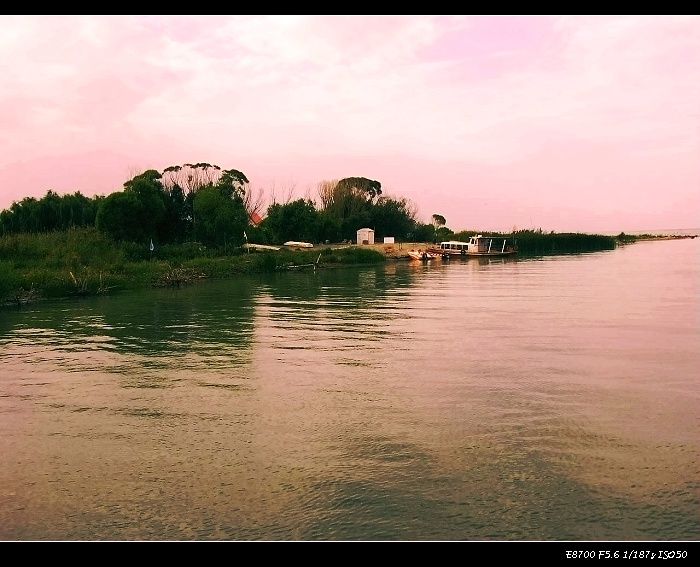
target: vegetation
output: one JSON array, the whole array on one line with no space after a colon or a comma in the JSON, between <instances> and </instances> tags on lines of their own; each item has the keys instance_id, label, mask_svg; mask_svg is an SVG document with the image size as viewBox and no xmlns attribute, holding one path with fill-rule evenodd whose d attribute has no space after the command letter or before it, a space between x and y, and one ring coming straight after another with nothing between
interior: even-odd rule
<instances>
[{"instance_id":1,"label":"vegetation","mask_svg":"<svg viewBox=\"0 0 700 567\"><path fill-rule=\"evenodd\" d=\"M575 253L589 252L614 249L618 243L616 237L602 235L579 233L564 233L544 232L540 229L525 229L508 233L468 230L451 234L450 239L464 241L477 234L482 234L486 236L504 237L514 243L520 256Z\"/></svg>"},{"instance_id":2,"label":"vegetation","mask_svg":"<svg viewBox=\"0 0 700 567\"><path fill-rule=\"evenodd\" d=\"M354 248L334 250L327 248L320 250L299 252L286 250L278 252L244 253L240 248L226 251L221 248L210 249L194 243L173 244L156 248L151 252L148 246L113 239L94 228L76 228L48 233L25 233L0 236L0 304L20 304L33 299L42 298L46 299L104 294L153 286L158 287L178 286L198 279L231 277L240 274L273 272L294 265L310 265L320 261L319 265L350 265L385 261L384 255L374 250Z\"/></svg>"},{"instance_id":3,"label":"vegetation","mask_svg":"<svg viewBox=\"0 0 700 567\"><path fill-rule=\"evenodd\" d=\"M19 202L13 203L9 209L0 212L0 234L28 232L41 232L66 229L72 227L79 227L94 226L97 212L103 197L87 198L79 192L70 195L60 196L50 189L45 196L40 200L30 197L25 198Z\"/></svg>"},{"instance_id":4,"label":"vegetation","mask_svg":"<svg viewBox=\"0 0 700 567\"><path fill-rule=\"evenodd\" d=\"M577 233L545 233L541 229L537 230L521 230L514 233L513 237L520 255L533 255L592 252L602 250L610 250L616 247L615 237L602 235Z\"/></svg>"},{"instance_id":5,"label":"vegetation","mask_svg":"<svg viewBox=\"0 0 700 567\"><path fill-rule=\"evenodd\" d=\"M245 242L280 245L289 240L304 241L323 246L331 242L354 241L358 228L374 228L376 241L390 235L398 242L439 242L445 240L467 240L478 231L451 231L442 215L433 213L430 223L419 223L415 206L408 199L383 195L381 183L361 176L319 182L317 198L291 199L291 192L284 203L274 198L263 215L262 194L255 195L244 172L206 163L189 163L167 167L163 171L147 170L126 181L121 192L88 198L78 192L61 196L50 189L42 199L26 198L0 213L0 303L19 303L39 297L49 298L106 293L148 286L176 286L196 279L226 277L242 273L255 273L308 265L339 265L383 261L383 254L363 248L334 249L327 247L306 252L283 251L248 254L241 247ZM541 229L502 234L479 231L486 235L511 237L521 255L585 252L615 248L616 244L633 242L636 238L622 233L616 237L571 233L544 233Z\"/></svg>"}]
</instances>

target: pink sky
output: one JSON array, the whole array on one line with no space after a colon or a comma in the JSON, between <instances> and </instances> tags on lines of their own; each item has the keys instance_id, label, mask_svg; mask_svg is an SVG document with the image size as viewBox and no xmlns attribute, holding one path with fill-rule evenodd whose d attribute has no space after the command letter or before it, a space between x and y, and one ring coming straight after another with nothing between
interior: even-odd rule
<instances>
[{"instance_id":1,"label":"pink sky","mask_svg":"<svg viewBox=\"0 0 700 567\"><path fill-rule=\"evenodd\" d=\"M387 195L408 198L416 205L422 223L441 213L451 229L509 230L514 227L560 231L609 232L700 227L700 17L321 17L299 16L62 17L0 16L0 137L0 210L27 196L42 197L49 190L105 195L118 190L137 172L191 162L205 162L244 171L256 192L314 198L319 181L355 176L377 179Z\"/></svg>"}]
</instances>

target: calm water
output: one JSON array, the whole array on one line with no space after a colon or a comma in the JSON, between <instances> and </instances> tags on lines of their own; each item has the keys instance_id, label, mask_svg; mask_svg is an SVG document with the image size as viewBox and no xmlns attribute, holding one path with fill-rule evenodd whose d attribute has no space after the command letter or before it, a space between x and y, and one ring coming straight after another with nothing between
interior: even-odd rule
<instances>
[{"instance_id":1,"label":"calm water","mask_svg":"<svg viewBox=\"0 0 700 567\"><path fill-rule=\"evenodd\" d=\"M638 243L609 252L535 259L457 260L426 265L398 261L382 266L279 274L111 297L43 304L0 313L0 539L12 540L700 540L700 239Z\"/></svg>"}]
</instances>

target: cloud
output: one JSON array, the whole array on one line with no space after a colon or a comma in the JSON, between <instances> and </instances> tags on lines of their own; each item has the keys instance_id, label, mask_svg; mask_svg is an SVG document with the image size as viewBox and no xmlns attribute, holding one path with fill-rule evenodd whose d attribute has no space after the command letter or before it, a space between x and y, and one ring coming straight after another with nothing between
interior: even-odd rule
<instances>
[{"instance_id":1,"label":"cloud","mask_svg":"<svg viewBox=\"0 0 700 567\"><path fill-rule=\"evenodd\" d=\"M650 208L658 188L645 181L671 169L697 175L691 164L700 149L700 20L696 17L309 17L305 16L103 17L4 17L0 17L0 105L0 137L4 148L0 169L16 171L13 164L65 158L72 161L87 152L125 161L122 170L139 162L154 168L190 161L205 161L244 170L250 178L270 179L269 168L278 179L285 167L308 182L351 174L372 176L361 168L380 172L402 193L420 203L427 179L445 179L454 193L476 179L487 189L515 196L523 179L530 183L521 199L542 203L560 202L559 196L601 190L629 193L627 187L637 187ZM2 190L3 207L26 191L43 192L47 187L30 187L8 178ZM586 200L570 197L571 209L590 214ZM675 189L685 195L681 180L671 175ZM120 169L110 160L104 171ZM123 178L103 185L120 187ZM419 176L409 164L421 164Z\"/></svg>"}]
</instances>

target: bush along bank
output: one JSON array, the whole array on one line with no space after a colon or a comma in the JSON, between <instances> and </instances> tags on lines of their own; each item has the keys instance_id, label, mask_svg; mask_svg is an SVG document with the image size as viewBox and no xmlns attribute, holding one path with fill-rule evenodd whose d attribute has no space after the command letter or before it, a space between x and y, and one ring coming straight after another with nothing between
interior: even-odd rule
<instances>
[{"instance_id":1,"label":"bush along bank","mask_svg":"<svg viewBox=\"0 0 700 567\"><path fill-rule=\"evenodd\" d=\"M376 251L352 247L341 249L326 248L297 251L283 249L279 251L249 252L239 249L225 251L208 249L196 243L188 243L150 248L150 242L141 245L114 241L93 228L74 228L64 231L36 234L26 233L0 236L0 306L20 305L37 300L100 295L149 287L176 287L207 278L227 278L245 274L263 273L305 265L317 267L344 266L384 262L386 256Z\"/></svg>"}]
</instances>

